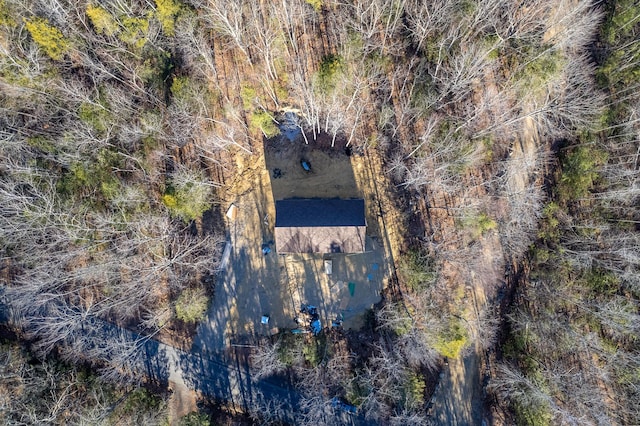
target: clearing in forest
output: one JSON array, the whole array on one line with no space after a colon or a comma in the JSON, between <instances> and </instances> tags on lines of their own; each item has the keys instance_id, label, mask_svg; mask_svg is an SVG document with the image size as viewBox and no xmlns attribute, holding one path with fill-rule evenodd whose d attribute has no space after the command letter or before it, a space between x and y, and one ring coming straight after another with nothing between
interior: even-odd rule
<instances>
[{"instance_id":1,"label":"clearing in forest","mask_svg":"<svg viewBox=\"0 0 640 426\"><path fill-rule=\"evenodd\" d=\"M218 351L256 335L265 335L298 328L295 317L305 318L300 313L302 304L309 304L317 307L323 327L330 327L334 320L342 319L344 328L359 328L365 311L379 301L389 270L387 263L389 256L379 234L378 219L373 213L377 202L364 157L352 154L344 145L331 147L331 142L320 138L307 144L300 137L292 140L283 135L265 141L263 152L247 157L237 157L238 177L230 186L225 203L237 206L234 219L226 218L228 222L230 251L227 265L217 286L207 318L199 327L194 348ZM281 254L276 251L274 230L275 220L275 201L289 198L364 198L367 227L364 253L296 254ZM325 260L331 260L332 270L328 275L325 265ZM263 316L270 317L267 325L261 322ZM271 252L264 253L266 246Z\"/></svg>"}]
</instances>

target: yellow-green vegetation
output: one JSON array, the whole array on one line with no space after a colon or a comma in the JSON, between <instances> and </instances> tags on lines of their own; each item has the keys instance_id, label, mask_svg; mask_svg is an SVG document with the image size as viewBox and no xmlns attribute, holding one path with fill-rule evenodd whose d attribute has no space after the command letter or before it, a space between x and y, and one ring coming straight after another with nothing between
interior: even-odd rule
<instances>
[{"instance_id":1,"label":"yellow-green vegetation","mask_svg":"<svg viewBox=\"0 0 640 426\"><path fill-rule=\"evenodd\" d=\"M17 24L14 18L13 11L10 10L8 5L7 5L5 0L0 0L0 26L13 27Z\"/></svg>"},{"instance_id":2,"label":"yellow-green vegetation","mask_svg":"<svg viewBox=\"0 0 640 426\"><path fill-rule=\"evenodd\" d=\"M257 92L253 86L246 84L242 84L240 93L243 104L244 110L250 110L254 107L255 101L257 97Z\"/></svg>"},{"instance_id":3,"label":"yellow-green vegetation","mask_svg":"<svg viewBox=\"0 0 640 426\"><path fill-rule=\"evenodd\" d=\"M201 288L188 288L182 291L175 304L176 317L181 320L187 323L196 323L204 319L209 303L209 298Z\"/></svg>"},{"instance_id":4,"label":"yellow-green vegetation","mask_svg":"<svg viewBox=\"0 0 640 426\"><path fill-rule=\"evenodd\" d=\"M401 405L410 409L420 407L424 404L424 400L426 384L424 378L420 375L413 371L408 372L408 373L402 388L402 398Z\"/></svg>"},{"instance_id":5,"label":"yellow-green vegetation","mask_svg":"<svg viewBox=\"0 0 640 426\"><path fill-rule=\"evenodd\" d=\"M51 58L55 60L61 60L71 47L69 41L65 38L60 30L50 24L48 20L36 17L28 19L24 19L26 28L37 45Z\"/></svg>"},{"instance_id":6,"label":"yellow-green vegetation","mask_svg":"<svg viewBox=\"0 0 640 426\"><path fill-rule=\"evenodd\" d=\"M140 17L127 17L122 17L122 22L124 27L118 36L120 40L139 49L146 45L149 29L149 19Z\"/></svg>"},{"instance_id":7,"label":"yellow-green vegetation","mask_svg":"<svg viewBox=\"0 0 640 426\"><path fill-rule=\"evenodd\" d=\"M190 78L186 76L175 76L172 80L170 91L174 99L186 100L191 93L192 82Z\"/></svg>"},{"instance_id":8,"label":"yellow-green vegetation","mask_svg":"<svg viewBox=\"0 0 640 426\"><path fill-rule=\"evenodd\" d=\"M478 239L487 232L497 229L497 222L490 217L484 212L479 212L481 213L467 215L461 219L461 223L464 228L469 230L473 239Z\"/></svg>"},{"instance_id":9,"label":"yellow-green vegetation","mask_svg":"<svg viewBox=\"0 0 640 426\"><path fill-rule=\"evenodd\" d=\"M276 124L273 117L269 113L265 111L255 111L250 115L249 120L250 127L255 130L260 130L266 138L271 138L276 136L280 133L280 129Z\"/></svg>"},{"instance_id":10,"label":"yellow-green vegetation","mask_svg":"<svg viewBox=\"0 0 640 426\"><path fill-rule=\"evenodd\" d=\"M86 12L92 24L97 32L111 36L115 34L119 31L119 25L109 11L99 6L89 4L87 7Z\"/></svg>"},{"instance_id":11,"label":"yellow-green vegetation","mask_svg":"<svg viewBox=\"0 0 640 426\"><path fill-rule=\"evenodd\" d=\"M435 344L433 345L435 350L443 356L449 358L457 358L460 354L462 350L468 343L468 337L467 332L460 319L456 317L450 317L447 328L438 334Z\"/></svg>"},{"instance_id":12,"label":"yellow-green vegetation","mask_svg":"<svg viewBox=\"0 0 640 426\"><path fill-rule=\"evenodd\" d=\"M306 2L307 3L313 7L317 12L321 11L323 4L323 0L305 0Z\"/></svg>"},{"instance_id":13,"label":"yellow-green vegetation","mask_svg":"<svg viewBox=\"0 0 640 426\"><path fill-rule=\"evenodd\" d=\"M179 217L187 222L201 217L203 213L211 207L211 186L206 182L201 174L197 173L192 175L183 176L179 179L173 178L169 180L168 186L166 191L162 198L163 202L173 216Z\"/></svg>"},{"instance_id":14,"label":"yellow-green vegetation","mask_svg":"<svg viewBox=\"0 0 640 426\"><path fill-rule=\"evenodd\" d=\"M94 162L73 162L58 182L57 190L65 199L71 202L83 201L97 209L103 209L108 201L114 198L119 192L122 185L112 169L120 165L120 159L117 153L103 148L98 154Z\"/></svg>"},{"instance_id":15,"label":"yellow-green vegetation","mask_svg":"<svg viewBox=\"0 0 640 426\"><path fill-rule=\"evenodd\" d=\"M168 36L173 36L175 32L175 25L176 19L182 8L183 4L178 0L153 0L155 1L158 19L162 26L163 32Z\"/></svg>"},{"instance_id":16,"label":"yellow-green vegetation","mask_svg":"<svg viewBox=\"0 0 640 426\"><path fill-rule=\"evenodd\" d=\"M107 125L112 117L108 110L103 106L96 103L84 102L79 106L78 115L80 120L94 128L97 131L101 133L107 129Z\"/></svg>"}]
</instances>

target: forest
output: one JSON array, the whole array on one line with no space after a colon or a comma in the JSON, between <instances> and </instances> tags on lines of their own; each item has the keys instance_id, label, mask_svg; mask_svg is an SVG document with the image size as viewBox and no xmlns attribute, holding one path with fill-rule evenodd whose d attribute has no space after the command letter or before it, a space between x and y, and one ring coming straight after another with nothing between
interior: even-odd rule
<instances>
[{"instance_id":1,"label":"forest","mask_svg":"<svg viewBox=\"0 0 640 426\"><path fill-rule=\"evenodd\" d=\"M640 424L640 6L635 0L123 0L0 0L0 422L6 424L467 424ZM244 361L253 380L278 380L295 389L296 404L260 393L242 407L196 392L197 411L178 414L172 404L176 391L138 371L137 363L150 341L186 350L212 301L228 232L224 214L229 199L248 183L264 160L265 142L278 137L285 114L294 113L305 144L345 150L367 160L394 265L380 302L368 311L362 329L340 333L328 329L316 337L281 333L250 347ZM358 413L335 413L338 400Z\"/></svg>"}]
</instances>

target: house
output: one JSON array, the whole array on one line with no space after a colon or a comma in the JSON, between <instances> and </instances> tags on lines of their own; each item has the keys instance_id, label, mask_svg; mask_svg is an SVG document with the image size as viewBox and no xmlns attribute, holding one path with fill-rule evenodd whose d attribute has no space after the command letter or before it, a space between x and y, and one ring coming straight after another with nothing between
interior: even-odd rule
<instances>
[{"instance_id":1,"label":"house","mask_svg":"<svg viewBox=\"0 0 640 426\"><path fill-rule=\"evenodd\" d=\"M281 253L360 253L365 251L366 225L364 203L364 199L305 199L295 198L276 201L276 215L275 232L276 252Z\"/></svg>"}]
</instances>

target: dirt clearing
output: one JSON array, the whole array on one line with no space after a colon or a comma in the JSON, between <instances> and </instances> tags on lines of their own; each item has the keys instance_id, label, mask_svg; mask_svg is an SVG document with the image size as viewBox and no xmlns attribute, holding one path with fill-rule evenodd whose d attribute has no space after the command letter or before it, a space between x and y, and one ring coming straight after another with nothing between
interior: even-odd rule
<instances>
[{"instance_id":1,"label":"dirt clearing","mask_svg":"<svg viewBox=\"0 0 640 426\"><path fill-rule=\"evenodd\" d=\"M344 147L331 148L322 143L308 145L299 140L292 142L284 136L265 142L263 155L237 158L238 176L227 191L226 208L232 203L237 207L235 219L228 219L230 249L228 265L215 289L215 294L206 320L200 324L194 345L196 349L221 351L233 344L243 343L256 335L268 335L298 328L295 318L300 315L301 304L310 304L317 307L323 327L330 327L333 321L342 319L344 328L359 328L364 311L379 301L390 269L387 263L390 257L378 234L378 218L372 214L377 201L370 182L359 181L354 171L366 168L365 157L351 154ZM275 199L297 198L365 198L368 226L364 253L352 254L337 253L327 254L280 254L275 251L274 236L275 214ZM332 274L326 274L324 260L332 260ZM362 177L371 176L370 172L357 174ZM270 319L266 324L261 320L265 315ZM271 251L266 254L262 252L268 246Z\"/></svg>"}]
</instances>

